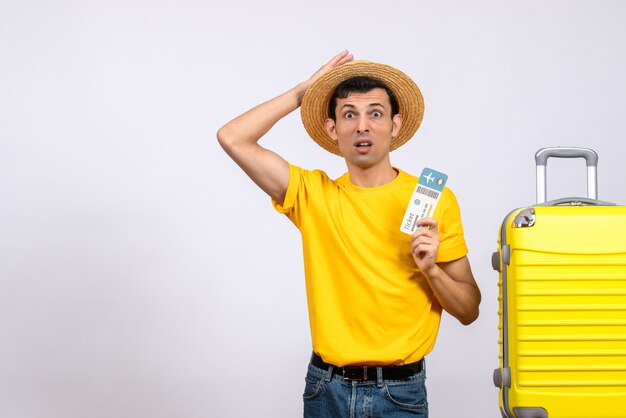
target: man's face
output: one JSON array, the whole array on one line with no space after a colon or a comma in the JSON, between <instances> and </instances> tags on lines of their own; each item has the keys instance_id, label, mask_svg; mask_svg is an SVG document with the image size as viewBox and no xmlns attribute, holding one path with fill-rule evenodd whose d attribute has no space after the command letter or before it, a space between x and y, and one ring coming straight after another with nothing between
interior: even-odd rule
<instances>
[{"instance_id":1,"label":"man's face","mask_svg":"<svg viewBox=\"0 0 626 418\"><path fill-rule=\"evenodd\" d=\"M364 168L368 168L389 161L389 155L391 140L400 130L402 119L401 115L391 116L391 106L387 92L381 88L376 88L366 93L350 93L347 98L338 99L335 111L336 122L329 118L326 122L326 128L328 133L333 140L337 141L341 155L345 158L348 165Z\"/></svg>"}]
</instances>

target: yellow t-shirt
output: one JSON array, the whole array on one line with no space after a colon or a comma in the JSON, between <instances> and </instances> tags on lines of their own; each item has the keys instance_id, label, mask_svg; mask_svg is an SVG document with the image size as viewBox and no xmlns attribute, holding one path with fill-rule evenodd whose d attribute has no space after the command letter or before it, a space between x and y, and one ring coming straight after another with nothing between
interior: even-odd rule
<instances>
[{"instance_id":1,"label":"yellow t-shirt","mask_svg":"<svg viewBox=\"0 0 626 418\"><path fill-rule=\"evenodd\" d=\"M436 300L429 285L415 264L410 251L410 236L400 231L403 216L417 182L417 177L401 171L393 181L380 187L364 188L352 185L348 172L334 181L323 172L305 170L290 164L290 180L283 205L273 202L275 209L288 216L301 232L303 249L308 308L313 348L326 362L339 366L352 364L369 365L390 365L411 363L420 359L432 350L438 331L442 308ZM433 217L439 221L440 245L436 262L451 261L465 256L468 252L464 238L459 207L454 194L447 188L443 191Z\"/></svg>"}]
</instances>

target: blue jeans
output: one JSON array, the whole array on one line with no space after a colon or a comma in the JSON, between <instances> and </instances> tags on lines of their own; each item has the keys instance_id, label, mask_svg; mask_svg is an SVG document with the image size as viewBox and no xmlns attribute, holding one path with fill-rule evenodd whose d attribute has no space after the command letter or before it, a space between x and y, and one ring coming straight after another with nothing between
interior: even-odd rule
<instances>
[{"instance_id":1,"label":"blue jeans","mask_svg":"<svg viewBox=\"0 0 626 418\"><path fill-rule=\"evenodd\" d=\"M383 380L379 371L377 381L349 381L338 375L332 376L332 369L325 370L309 364L305 382L305 387L303 396L304 404L304 418L394 418L413 417L428 418L428 408L425 381L425 369L404 380Z\"/></svg>"}]
</instances>

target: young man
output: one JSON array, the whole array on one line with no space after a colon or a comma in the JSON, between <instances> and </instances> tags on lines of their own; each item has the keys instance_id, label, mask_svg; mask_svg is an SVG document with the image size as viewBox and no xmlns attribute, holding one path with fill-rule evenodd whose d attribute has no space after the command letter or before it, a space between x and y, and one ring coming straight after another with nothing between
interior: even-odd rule
<instances>
[{"instance_id":1,"label":"young man","mask_svg":"<svg viewBox=\"0 0 626 418\"><path fill-rule=\"evenodd\" d=\"M390 164L390 152L410 139L421 124L424 106L420 90L410 78L395 68L366 61L353 61L352 55L345 51L328 62L309 79L283 94L250 110L222 127L217 136L221 145L234 160L271 198L275 209L286 215L301 230L313 354L309 365L304 396L304 417L381 417L428 416L425 386L424 356L433 349L443 308L465 325L477 319L481 295L470 269L457 200L449 189L444 189L433 217L422 220L412 237L400 231L403 215L418 179ZM310 171L291 165L280 156L258 144L259 139L279 120L300 106L303 123L310 136L325 149L344 158L348 172L333 181L321 170Z\"/></svg>"}]
</instances>

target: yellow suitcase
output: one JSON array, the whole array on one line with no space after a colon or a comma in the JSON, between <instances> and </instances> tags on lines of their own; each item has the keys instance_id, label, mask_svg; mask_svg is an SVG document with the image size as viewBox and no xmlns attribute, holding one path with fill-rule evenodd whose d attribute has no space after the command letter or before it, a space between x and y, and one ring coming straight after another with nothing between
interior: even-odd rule
<instances>
[{"instance_id":1,"label":"yellow suitcase","mask_svg":"<svg viewBox=\"0 0 626 418\"><path fill-rule=\"evenodd\" d=\"M494 383L499 389L499 403L502 416L506 418L626 418L626 207L597 201L597 154L588 148L543 148L536 153L537 171L537 205L516 209L506 216L500 228L497 251L492 258L493 268L499 271L499 367L494 372ZM586 159L588 171L588 197L565 199L546 202L546 165L549 157L569 158L582 157Z\"/></svg>"}]
</instances>

